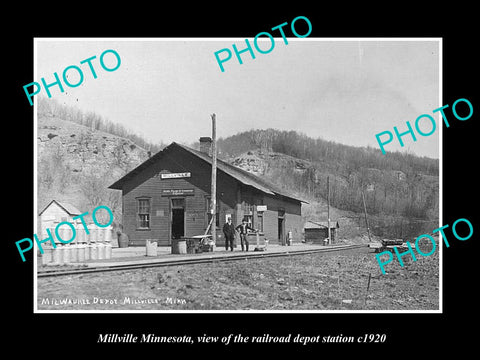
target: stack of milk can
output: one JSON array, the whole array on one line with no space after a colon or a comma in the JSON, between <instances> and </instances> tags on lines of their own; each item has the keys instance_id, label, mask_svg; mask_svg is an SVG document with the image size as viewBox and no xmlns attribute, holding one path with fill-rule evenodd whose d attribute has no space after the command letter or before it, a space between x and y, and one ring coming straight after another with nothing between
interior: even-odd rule
<instances>
[{"instance_id":1,"label":"stack of milk can","mask_svg":"<svg viewBox=\"0 0 480 360\"><path fill-rule=\"evenodd\" d=\"M67 244L63 243L56 237L55 230L57 223L49 229L55 242L56 248L50 241L41 244L44 252L41 257L41 265L58 265L76 263L92 260L110 259L112 254L112 226L101 228L93 224L87 225L88 230L88 234L81 222L74 222L74 226L76 233L74 240ZM58 228L58 234L60 238L67 241L73 237L71 228L64 226Z\"/></svg>"}]
</instances>

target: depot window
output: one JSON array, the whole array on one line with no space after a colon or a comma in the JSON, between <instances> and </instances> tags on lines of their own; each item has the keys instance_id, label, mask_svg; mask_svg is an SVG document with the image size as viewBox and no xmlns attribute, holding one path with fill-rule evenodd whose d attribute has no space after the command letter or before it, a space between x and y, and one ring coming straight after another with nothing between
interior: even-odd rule
<instances>
[{"instance_id":1,"label":"depot window","mask_svg":"<svg viewBox=\"0 0 480 360\"><path fill-rule=\"evenodd\" d=\"M151 206L151 199L149 198L137 198L137 228L142 229L150 229Z\"/></svg>"},{"instance_id":2,"label":"depot window","mask_svg":"<svg viewBox=\"0 0 480 360\"><path fill-rule=\"evenodd\" d=\"M255 227L254 216L254 205L248 204L250 203L245 202L243 205L243 210L244 214L243 218L246 219L248 225L253 228Z\"/></svg>"}]
</instances>

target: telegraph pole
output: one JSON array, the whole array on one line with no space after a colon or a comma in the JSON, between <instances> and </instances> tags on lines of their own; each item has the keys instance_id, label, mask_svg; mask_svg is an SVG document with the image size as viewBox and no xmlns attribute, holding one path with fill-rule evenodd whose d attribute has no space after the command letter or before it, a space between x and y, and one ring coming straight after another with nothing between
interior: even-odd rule
<instances>
[{"instance_id":1,"label":"telegraph pole","mask_svg":"<svg viewBox=\"0 0 480 360\"><path fill-rule=\"evenodd\" d=\"M214 112L211 116L212 122L212 163L211 186L211 206L212 222L211 229L212 239L216 244L216 182L217 162L216 139L216 116Z\"/></svg>"},{"instance_id":2,"label":"telegraph pole","mask_svg":"<svg viewBox=\"0 0 480 360\"><path fill-rule=\"evenodd\" d=\"M362 197L364 209L365 219L367 229L368 239L369 237L369 242L371 242L371 240L369 226L367 215L367 211L366 206L364 192L362 188Z\"/></svg>"},{"instance_id":3,"label":"telegraph pole","mask_svg":"<svg viewBox=\"0 0 480 360\"><path fill-rule=\"evenodd\" d=\"M330 219L330 191L329 180L329 176L327 176L327 215L328 221L327 226L328 224L328 235L329 243L331 246L332 242L331 236Z\"/></svg>"}]
</instances>

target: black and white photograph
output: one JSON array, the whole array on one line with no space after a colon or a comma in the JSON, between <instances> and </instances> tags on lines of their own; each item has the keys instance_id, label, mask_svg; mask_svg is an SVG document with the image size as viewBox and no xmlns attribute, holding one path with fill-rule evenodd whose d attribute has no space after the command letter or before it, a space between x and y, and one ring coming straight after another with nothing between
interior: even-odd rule
<instances>
[{"instance_id":1,"label":"black and white photograph","mask_svg":"<svg viewBox=\"0 0 480 360\"><path fill-rule=\"evenodd\" d=\"M247 39L37 39L36 44L36 78L42 78L36 98L37 144L37 235L43 242L36 249L36 311L247 311L298 312L441 311L441 296L439 236L440 218L440 182L439 171L441 117L432 111L441 107L441 60L442 42L440 38L363 39L271 38ZM459 114L465 115L466 104L458 104ZM416 241L421 234L432 235ZM56 71L60 80L54 84Z\"/></svg>"},{"instance_id":2,"label":"black and white photograph","mask_svg":"<svg viewBox=\"0 0 480 360\"><path fill-rule=\"evenodd\" d=\"M30 4L20 11L8 11L12 21L4 21L5 101L3 156L5 267L2 289L9 329L4 341L7 351L32 348L38 358L63 356L170 357L230 355L304 357L384 356L398 352L413 357L431 356L448 349L472 350L477 339L474 325L478 247L478 224L476 170L478 111L475 11L466 4L435 5L342 3L337 6L278 3L275 7L243 4L183 4L180 10L161 4L109 4L106 12L97 4Z\"/></svg>"}]
</instances>

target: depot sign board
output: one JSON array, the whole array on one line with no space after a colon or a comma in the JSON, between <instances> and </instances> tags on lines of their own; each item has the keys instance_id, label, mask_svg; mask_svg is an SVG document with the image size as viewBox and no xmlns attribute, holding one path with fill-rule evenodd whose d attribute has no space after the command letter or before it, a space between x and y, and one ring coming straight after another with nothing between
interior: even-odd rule
<instances>
[{"instance_id":1,"label":"depot sign board","mask_svg":"<svg viewBox=\"0 0 480 360\"><path fill-rule=\"evenodd\" d=\"M162 189L161 194L162 197L167 196L190 196L194 195L194 189Z\"/></svg>"},{"instance_id":2,"label":"depot sign board","mask_svg":"<svg viewBox=\"0 0 480 360\"><path fill-rule=\"evenodd\" d=\"M161 179L165 179L180 178L189 178L191 177L191 173L189 172L184 172L182 173L165 173L160 175L161 177Z\"/></svg>"}]
</instances>

